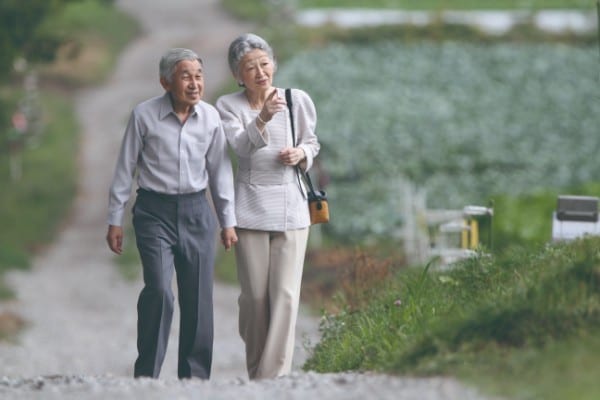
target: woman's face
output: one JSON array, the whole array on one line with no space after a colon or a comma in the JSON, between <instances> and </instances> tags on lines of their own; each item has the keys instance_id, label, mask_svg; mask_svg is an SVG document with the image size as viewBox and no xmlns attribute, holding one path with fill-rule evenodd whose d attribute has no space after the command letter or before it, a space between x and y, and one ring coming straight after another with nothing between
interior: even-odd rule
<instances>
[{"instance_id":1,"label":"woman's face","mask_svg":"<svg viewBox=\"0 0 600 400\"><path fill-rule=\"evenodd\" d=\"M258 49L254 49L245 55L240 62L239 74L239 78L248 91L259 92L265 91L271 88L273 80L273 76L275 71L275 65L269 56L265 51Z\"/></svg>"}]
</instances>

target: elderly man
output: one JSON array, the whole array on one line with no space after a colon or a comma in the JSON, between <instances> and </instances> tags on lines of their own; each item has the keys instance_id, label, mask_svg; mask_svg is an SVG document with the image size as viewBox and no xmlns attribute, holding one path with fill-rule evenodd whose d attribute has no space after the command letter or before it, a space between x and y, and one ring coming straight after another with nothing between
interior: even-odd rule
<instances>
[{"instance_id":1,"label":"elderly man","mask_svg":"<svg viewBox=\"0 0 600 400\"><path fill-rule=\"evenodd\" d=\"M166 352L174 305L171 283L174 270L176 274L181 315L178 361L178 375L180 379L195 377L206 379L210 378L213 338L213 315L212 292L216 226L216 221L205 192L209 189L220 226L222 243L226 250L237 242L232 169L219 114L212 106L202 101L204 82L202 60L190 49L175 48L170 50L160 59L160 82L166 93L138 104L133 110L126 128L109 195L108 231L106 239L111 250L118 254L122 254L124 209L129 199L135 173L137 172L137 195L133 210L133 222L138 250L142 261L144 286L138 298L138 355L134 369L134 377L158 377Z\"/></svg>"}]
</instances>

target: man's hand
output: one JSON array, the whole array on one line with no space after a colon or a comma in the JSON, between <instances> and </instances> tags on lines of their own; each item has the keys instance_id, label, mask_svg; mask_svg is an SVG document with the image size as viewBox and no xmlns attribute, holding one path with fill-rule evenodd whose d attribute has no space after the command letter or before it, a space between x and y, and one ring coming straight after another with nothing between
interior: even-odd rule
<instances>
[{"instance_id":1,"label":"man's hand","mask_svg":"<svg viewBox=\"0 0 600 400\"><path fill-rule=\"evenodd\" d=\"M121 226L109 225L108 230L106 237L107 242L110 249L115 253L119 255L122 253L123 234L123 230Z\"/></svg>"},{"instance_id":2,"label":"man's hand","mask_svg":"<svg viewBox=\"0 0 600 400\"><path fill-rule=\"evenodd\" d=\"M231 228L226 228L222 229L221 234L221 240L224 247L227 252L238 240L236 232L234 227L229 227Z\"/></svg>"}]
</instances>

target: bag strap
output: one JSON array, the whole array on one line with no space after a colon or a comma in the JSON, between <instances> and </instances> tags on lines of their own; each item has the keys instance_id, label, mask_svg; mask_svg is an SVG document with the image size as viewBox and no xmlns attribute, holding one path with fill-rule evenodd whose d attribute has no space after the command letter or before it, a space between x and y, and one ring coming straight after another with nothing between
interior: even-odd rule
<instances>
[{"instance_id":1,"label":"bag strap","mask_svg":"<svg viewBox=\"0 0 600 400\"><path fill-rule=\"evenodd\" d=\"M285 88L285 94L287 105L289 111L291 126L292 138L292 142L294 147L296 146L295 131L294 121L292 107L292 103L291 88ZM304 178L308 185L310 193L314 198L316 195L312 182L308 173L301 170L297 165L296 168L298 179L300 185L300 174L302 174Z\"/></svg>"},{"instance_id":2,"label":"bag strap","mask_svg":"<svg viewBox=\"0 0 600 400\"><path fill-rule=\"evenodd\" d=\"M287 88L286 87L285 92L286 101L290 117L291 126L292 138L292 143L294 147L296 146L295 133L294 119L293 116L292 103L291 88Z\"/></svg>"}]
</instances>

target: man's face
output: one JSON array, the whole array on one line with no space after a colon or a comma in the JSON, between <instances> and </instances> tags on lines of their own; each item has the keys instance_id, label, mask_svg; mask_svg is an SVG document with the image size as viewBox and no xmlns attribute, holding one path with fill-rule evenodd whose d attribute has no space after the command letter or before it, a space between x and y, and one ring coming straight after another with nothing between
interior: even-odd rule
<instances>
[{"instance_id":1,"label":"man's face","mask_svg":"<svg viewBox=\"0 0 600 400\"><path fill-rule=\"evenodd\" d=\"M198 60L183 60L177 63L170 83L165 79L161 79L161 84L166 91L170 92L174 103L174 108L187 107L192 107L202 99L204 86L202 66Z\"/></svg>"}]
</instances>

